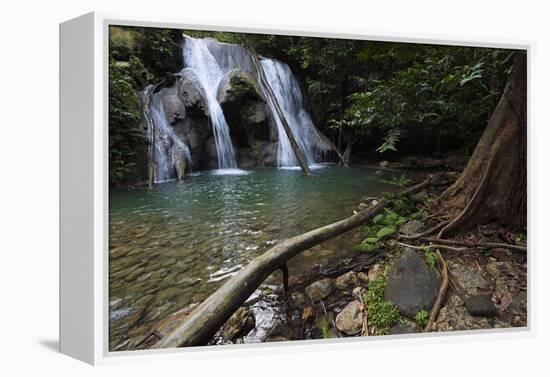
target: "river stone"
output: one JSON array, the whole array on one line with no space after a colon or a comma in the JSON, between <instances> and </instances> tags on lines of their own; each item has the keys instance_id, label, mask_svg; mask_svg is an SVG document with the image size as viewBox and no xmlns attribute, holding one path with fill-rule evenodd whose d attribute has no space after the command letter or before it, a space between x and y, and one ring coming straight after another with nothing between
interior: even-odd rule
<instances>
[{"instance_id":1,"label":"river stone","mask_svg":"<svg viewBox=\"0 0 550 377\"><path fill-rule=\"evenodd\" d=\"M512 304L511 302L510 308L513 313L522 314L528 313L527 312L527 292L525 291L520 291L513 299Z\"/></svg>"},{"instance_id":2,"label":"river stone","mask_svg":"<svg viewBox=\"0 0 550 377\"><path fill-rule=\"evenodd\" d=\"M348 335L354 335L361 331L363 322L363 317L362 306L359 301L352 301L346 305L346 306L336 317L335 323L337 328Z\"/></svg>"},{"instance_id":3,"label":"river stone","mask_svg":"<svg viewBox=\"0 0 550 377\"><path fill-rule=\"evenodd\" d=\"M382 275L384 272L384 270L381 265L377 263L378 264L376 264L369 268L368 273L368 281L371 282L372 282Z\"/></svg>"},{"instance_id":4,"label":"river stone","mask_svg":"<svg viewBox=\"0 0 550 377\"><path fill-rule=\"evenodd\" d=\"M310 298L313 302L317 302L324 299L332 293L333 289L333 281L329 278L325 278L327 279L318 280L306 287L305 292Z\"/></svg>"},{"instance_id":5,"label":"river stone","mask_svg":"<svg viewBox=\"0 0 550 377\"><path fill-rule=\"evenodd\" d=\"M465 307L464 303L460 297L454 293L450 293L445 305L441 309L433 329L437 331L450 331L461 330L484 329L493 328L486 317L476 317L469 314Z\"/></svg>"},{"instance_id":6,"label":"river stone","mask_svg":"<svg viewBox=\"0 0 550 377\"><path fill-rule=\"evenodd\" d=\"M466 308L471 315L475 316L492 317L497 315L497 309L495 305L491 299L491 294L478 294L476 295L468 296L465 300L465 304Z\"/></svg>"},{"instance_id":7,"label":"river stone","mask_svg":"<svg viewBox=\"0 0 550 377\"><path fill-rule=\"evenodd\" d=\"M425 227L423 223L417 220L412 220L402 225L399 230L401 234L408 235L412 235L420 233L425 231Z\"/></svg>"},{"instance_id":8,"label":"river stone","mask_svg":"<svg viewBox=\"0 0 550 377\"><path fill-rule=\"evenodd\" d=\"M434 303L440 286L440 280L436 273L428 268L423 259L411 250L406 250L403 255L394 264L389 275L385 292L385 299L394 303L397 307L402 315L412 318L421 310L429 311Z\"/></svg>"},{"instance_id":9,"label":"river stone","mask_svg":"<svg viewBox=\"0 0 550 377\"><path fill-rule=\"evenodd\" d=\"M406 321L408 322L399 323L392 326L388 332L389 335L408 334L418 333L422 332L422 328L415 323L411 321Z\"/></svg>"},{"instance_id":10,"label":"river stone","mask_svg":"<svg viewBox=\"0 0 550 377\"><path fill-rule=\"evenodd\" d=\"M240 336L248 334L255 326L255 319L251 311L248 307L240 307L229 319L224 326L222 334L224 338L231 341Z\"/></svg>"},{"instance_id":11,"label":"river stone","mask_svg":"<svg viewBox=\"0 0 550 377\"><path fill-rule=\"evenodd\" d=\"M483 277L481 272L478 268L456 261L449 261L447 265L450 272L451 272L454 279L465 295L474 295L481 291L487 291L491 289L489 282Z\"/></svg>"},{"instance_id":12,"label":"river stone","mask_svg":"<svg viewBox=\"0 0 550 377\"><path fill-rule=\"evenodd\" d=\"M345 273L341 275L336 278L335 283L336 287L341 291L345 293L349 293L356 287L363 285L367 285L369 281L368 275L362 272L348 271L350 272Z\"/></svg>"}]
</instances>

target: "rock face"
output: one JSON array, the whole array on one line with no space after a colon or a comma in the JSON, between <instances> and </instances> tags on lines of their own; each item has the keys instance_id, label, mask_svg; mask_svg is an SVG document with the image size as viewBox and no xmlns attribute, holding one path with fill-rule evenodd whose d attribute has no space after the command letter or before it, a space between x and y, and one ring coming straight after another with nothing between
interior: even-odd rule
<instances>
[{"instance_id":1,"label":"rock face","mask_svg":"<svg viewBox=\"0 0 550 377\"><path fill-rule=\"evenodd\" d=\"M423 310L430 311L435 300L440 286L440 281L438 276L434 271L429 269L424 260L411 250L406 250L403 255L394 264L389 275L385 293L385 299L394 303L402 314L413 319L417 312Z\"/></svg>"},{"instance_id":2,"label":"rock face","mask_svg":"<svg viewBox=\"0 0 550 377\"><path fill-rule=\"evenodd\" d=\"M361 331L363 322L363 317L362 306L359 301L353 301L346 305L346 306L336 317L335 323L337 328L348 335L354 335Z\"/></svg>"},{"instance_id":3,"label":"rock face","mask_svg":"<svg viewBox=\"0 0 550 377\"><path fill-rule=\"evenodd\" d=\"M333 289L333 283L332 279L328 279L318 280L306 287L305 292L310 298L313 302L317 302L328 297L332 293Z\"/></svg>"}]
</instances>

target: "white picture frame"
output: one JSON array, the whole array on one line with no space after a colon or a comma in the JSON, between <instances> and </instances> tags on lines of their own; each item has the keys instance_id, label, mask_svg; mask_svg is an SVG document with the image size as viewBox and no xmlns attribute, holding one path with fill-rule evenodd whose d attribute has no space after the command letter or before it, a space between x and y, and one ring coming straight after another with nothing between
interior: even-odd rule
<instances>
[{"instance_id":1,"label":"white picture frame","mask_svg":"<svg viewBox=\"0 0 550 377\"><path fill-rule=\"evenodd\" d=\"M296 350L309 351L325 347L333 347L340 350L352 347L377 347L408 342L424 343L470 341L488 337L496 338L529 337L534 335L533 284L535 271L531 267L536 259L536 253L530 248L528 264L528 324L526 328L467 331L455 333L421 334L413 338L396 335L392 336L312 341L304 341L221 347L212 346L158 350L109 352L107 344L108 334L108 210L108 25L119 25L260 33L435 44L526 49L528 56L528 150L531 143L531 76L533 60L534 42L522 40L466 39L458 38L446 39L433 35L392 33L360 30L305 28L297 26L224 23L220 24L196 23L192 20L163 18L148 18L118 14L92 12L60 24L60 352L91 364L104 364L144 360L152 358L198 358L239 354L255 355L275 352L290 353ZM533 189L528 183L529 199ZM532 220L532 212L528 211L528 220Z\"/></svg>"}]
</instances>

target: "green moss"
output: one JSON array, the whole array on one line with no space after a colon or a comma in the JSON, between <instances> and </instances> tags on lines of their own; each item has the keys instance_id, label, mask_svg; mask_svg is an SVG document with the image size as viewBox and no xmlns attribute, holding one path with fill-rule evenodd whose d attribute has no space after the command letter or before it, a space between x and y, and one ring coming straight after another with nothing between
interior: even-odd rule
<instances>
[{"instance_id":1,"label":"green moss","mask_svg":"<svg viewBox=\"0 0 550 377\"><path fill-rule=\"evenodd\" d=\"M415 314L415 320L419 325L424 326L427 324L429 318L429 314L426 310L422 310Z\"/></svg>"},{"instance_id":2,"label":"green moss","mask_svg":"<svg viewBox=\"0 0 550 377\"><path fill-rule=\"evenodd\" d=\"M385 335L393 325L400 322L402 318L396 306L389 301L384 300L384 293L386 285L386 273L369 283L367 291L364 295L363 299L367 307L369 325L375 335Z\"/></svg>"},{"instance_id":3,"label":"green moss","mask_svg":"<svg viewBox=\"0 0 550 377\"><path fill-rule=\"evenodd\" d=\"M236 70L231 73L229 81L229 87L227 91L227 97L233 100L240 99L257 99L259 98L255 83L253 78L241 71Z\"/></svg>"}]
</instances>

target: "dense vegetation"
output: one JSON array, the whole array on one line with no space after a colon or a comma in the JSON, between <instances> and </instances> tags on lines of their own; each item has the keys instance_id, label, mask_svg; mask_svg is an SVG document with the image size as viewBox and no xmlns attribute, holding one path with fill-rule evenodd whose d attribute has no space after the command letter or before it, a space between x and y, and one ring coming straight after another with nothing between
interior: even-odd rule
<instances>
[{"instance_id":1,"label":"dense vegetation","mask_svg":"<svg viewBox=\"0 0 550 377\"><path fill-rule=\"evenodd\" d=\"M469 155L484 129L506 83L506 77L512 65L513 51L483 48L444 46L334 39L217 32L183 31L196 37L214 37L222 41L240 44L251 43L260 54L284 60L299 78L308 96L308 106L317 126L331 138L341 151L353 145L354 157L391 159L400 155L440 155L460 148L465 155ZM138 94L147 84L159 82L182 68L180 43L181 31L163 29L110 27L110 180L113 185L141 181L144 174L143 161L147 145L141 119Z\"/></svg>"}]
</instances>

